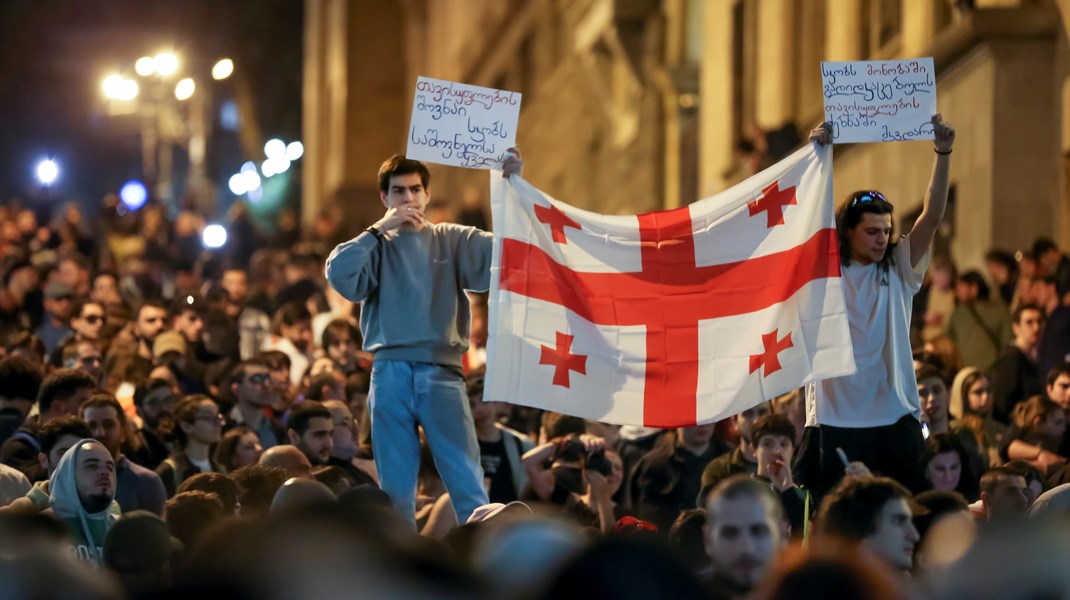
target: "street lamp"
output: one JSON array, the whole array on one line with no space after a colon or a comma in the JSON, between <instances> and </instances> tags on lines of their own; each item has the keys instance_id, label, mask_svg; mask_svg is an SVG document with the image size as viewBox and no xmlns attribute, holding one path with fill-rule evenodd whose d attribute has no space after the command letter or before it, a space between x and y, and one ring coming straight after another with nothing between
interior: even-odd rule
<instances>
[{"instance_id":1,"label":"street lamp","mask_svg":"<svg viewBox=\"0 0 1070 600\"><path fill-rule=\"evenodd\" d=\"M228 58L220 59L213 67L212 74L213 79L218 80L222 80L228 78L233 73L234 67L233 61Z\"/></svg>"},{"instance_id":2,"label":"street lamp","mask_svg":"<svg viewBox=\"0 0 1070 600\"><path fill-rule=\"evenodd\" d=\"M189 99L194 94L195 88L195 83L193 79L188 77L179 81L176 86L174 92L176 99L183 101Z\"/></svg>"},{"instance_id":3,"label":"street lamp","mask_svg":"<svg viewBox=\"0 0 1070 600\"><path fill-rule=\"evenodd\" d=\"M55 182L59 174L59 169L57 164L52 159L47 159L39 162L35 170L36 176L40 183L46 187Z\"/></svg>"},{"instance_id":4,"label":"street lamp","mask_svg":"<svg viewBox=\"0 0 1070 600\"><path fill-rule=\"evenodd\" d=\"M113 74L104 79L102 85L103 91L106 97L113 100L128 101L132 100L138 95L139 88L136 82L117 74Z\"/></svg>"},{"instance_id":5,"label":"street lamp","mask_svg":"<svg viewBox=\"0 0 1070 600\"><path fill-rule=\"evenodd\" d=\"M156 70L155 62L153 58L148 56L144 56L137 60L135 64L135 70L139 76L147 77L153 74Z\"/></svg>"},{"instance_id":6,"label":"street lamp","mask_svg":"<svg viewBox=\"0 0 1070 600\"><path fill-rule=\"evenodd\" d=\"M167 77L175 73L178 68L178 60L176 55L172 53L162 53L155 56L153 60L155 71L163 77Z\"/></svg>"}]
</instances>

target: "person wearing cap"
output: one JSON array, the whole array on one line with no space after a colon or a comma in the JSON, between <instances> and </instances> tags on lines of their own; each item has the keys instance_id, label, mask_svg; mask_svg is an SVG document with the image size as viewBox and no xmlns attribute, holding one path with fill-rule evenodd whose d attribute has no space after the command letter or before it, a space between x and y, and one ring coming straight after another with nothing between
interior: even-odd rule
<instances>
[{"instance_id":1,"label":"person wearing cap","mask_svg":"<svg viewBox=\"0 0 1070 600\"><path fill-rule=\"evenodd\" d=\"M46 353L50 353L58 347L61 341L71 333L70 321L74 290L60 281L51 281L44 288L44 301L45 317L35 333L45 346Z\"/></svg>"},{"instance_id":2,"label":"person wearing cap","mask_svg":"<svg viewBox=\"0 0 1070 600\"><path fill-rule=\"evenodd\" d=\"M180 332L175 330L169 330L161 333L153 340L152 348L155 364L159 366L165 366L169 369L183 394L199 394L206 393L207 389L195 373L191 373L191 359L188 342Z\"/></svg>"},{"instance_id":3,"label":"person wearing cap","mask_svg":"<svg viewBox=\"0 0 1070 600\"><path fill-rule=\"evenodd\" d=\"M912 507L910 491L893 479L885 477L846 477L823 498L816 522L818 532L854 543L871 552L893 569L906 573L913 567L914 550L920 538L912 518L924 511L919 507Z\"/></svg>"},{"instance_id":4,"label":"person wearing cap","mask_svg":"<svg viewBox=\"0 0 1070 600\"><path fill-rule=\"evenodd\" d=\"M66 527L71 539L73 556L95 567L100 567L103 559L103 549L107 533L117 519L108 511L114 499L116 486L115 463L109 451L100 443L92 439L82 439L64 454L50 480L49 510L44 512L59 519Z\"/></svg>"}]
</instances>

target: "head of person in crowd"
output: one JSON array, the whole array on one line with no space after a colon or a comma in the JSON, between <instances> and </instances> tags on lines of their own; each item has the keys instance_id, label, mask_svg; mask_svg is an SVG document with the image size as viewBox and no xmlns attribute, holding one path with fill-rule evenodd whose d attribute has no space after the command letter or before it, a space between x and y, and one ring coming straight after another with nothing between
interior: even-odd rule
<instances>
[{"instance_id":1,"label":"head of person in crowd","mask_svg":"<svg viewBox=\"0 0 1070 600\"><path fill-rule=\"evenodd\" d=\"M0 414L10 411L18 413L20 423L30 411L39 394L43 379L43 375L40 365L36 364L25 358L13 357L7 357L0 361Z\"/></svg>"},{"instance_id":2,"label":"head of person in crowd","mask_svg":"<svg viewBox=\"0 0 1070 600\"><path fill-rule=\"evenodd\" d=\"M990 468L980 479L980 497L984 507L987 521L996 521L1023 516L1028 508L1028 489L1025 478L1020 472L1005 466Z\"/></svg>"},{"instance_id":3,"label":"head of person in crowd","mask_svg":"<svg viewBox=\"0 0 1070 600\"><path fill-rule=\"evenodd\" d=\"M933 489L917 495L912 500L913 504L924 509L921 514L915 515L913 521L921 539L915 554L915 565L924 568L931 567L931 562L923 554L941 554L941 550L947 550L938 546L946 540L939 540L934 537L943 534L939 529L933 529L946 519L954 519L958 521L957 525L962 525L971 530L975 530L974 522L966 498L954 491ZM929 536L931 530L934 534L933 538Z\"/></svg>"},{"instance_id":4,"label":"head of person in crowd","mask_svg":"<svg viewBox=\"0 0 1070 600\"><path fill-rule=\"evenodd\" d=\"M910 503L911 495L907 489L893 479L882 477L870 477L858 478L850 477L842 480L823 500L817 516L817 528L825 535L860 544L895 569L906 571L912 568L915 547L920 537L912 521L913 513Z\"/></svg>"},{"instance_id":5,"label":"head of person in crowd","mask_svg":"<svg viewBox=\"0 0 1070 600\"><path fill-rule=\"evenodd\" d=\"M165 428L170 431L173 424L174 409L178 399L172 383L166 380L151 378L135 388L134 401L139 415L149 429Z\"/></svg>"},{"instance_id":6,"label":"head of person in crowd","mask_svg":"<svg viewBox=\"0 0 1070 600\"><path fill-rule=\"evenodd\" d=\"M168 328L168 310L161 300L145 300L139 307L134 318L134 332L138 339L151 353L152 345L158 335Z\"/></svg>"},{"instance_id":7,"label":"head of person in crowd","mask_svg":"<svg viewBox=\"0 0 1070 600\"><path fill-rule=\"evenodd\" d=\"M102 367L103 363L103 356L99 342L90 340L81 340L73 339L62 348L62 367L80 369L90 375L98 384L102 381L103 373Z\"/></svg>"},{"instance_id":8,"label":"head of person in crowd","mask_svg":"<svg viewBox=\"0 0 1070 600\"><path fill-rule=\"evenodd\" d=\"M1021 304L1014 310L1012 322L1012 331L1014 338L1014 344L1023 351L1029 353L1036 349L1043 331L1046 318L1043 309L1034 304Z\"/></svg>"},{"instance_id":9,"label":"head of person in crowd","mask_svg":"<svg viewBox=\"0 0 1070 600\"><path fill-rule=\"evenodd\" d=\"M228 380L230 389L235 399L235 404L240 407L262 409L266 407L272 407L277 400L279 392L272 384L272 376L267 361L262 358L256 357L241 362L232 370Z\"/></svg>"},{"instance_id":10,"label":"head of person in crowd","mask_svg":"<svg viewBox=\"0 0 1070 600\"><path fill-rule=\"evenodd\" d=\"M1026 485L1025 492L1027 506L1032 506L1036 499L1048 489L1048 479L1045 472L1039 467L1024 460L1012 460L1001 466L1017 472L1025 478Z\"/></svg>"},{"instance_id":11,"label":"head of person in crowd","mask_svg":"<svg viewBox=\"0 0 1070 600\"><path fill-rule=\"evenodd\" d=\"M80 418L74 415L68 415L52 420L43 426L38 435L38 441L40 445L40 451L38 455L38 462L50 477L59 465L59 461L67 451L81 440L92 438L92 434L87 424Z\"/></svg>"},{"instance_id":12,"label":"head of person in crowd","mask_svg":"<svg viewBox=\"0 0 1070 600\"><path fill-rule=\"evenodd\" d=\"M1054 275L1062 258L1062 255L1054 241L1049 238L1043 237L1039 237L1034 242L1032 248L1032 254L1037 266L1037 275L1041 276Z\"/></svg>"},{"instance_id":13,"label":"head of person in crowd","mask_svg":"<svg viewBox=\"0 0 1070 600\"><path fill-rule=\"evenodd\" d=\"M837 231L839 242L841 259L846 267L852 260L865 265L877 263L886 269L895 253L890 251L895 245L893 213L895 207L878 191L858 191L853 193L841 204L836 213Z\"/></svg>"},{"instance_id":14,"label":"head of person in crowd","mask_svg":"<svg viewBox=\"0 0 1070 600\"><path fill-rule=\"evenodd\" d=\"M253 430L246 426L239 426L227 431L223 436L217 448L215 458L217 463L229 473L248 465L257 464L263 452L259 437Z\"/></svg>"},{"instance_id":15,"label":"head of person in crowd","mask_svg":"<svg viewBox=\"0 0 1070 600\"><path fill-rule=\"evenodd\" d=\"M758 420L773 413L772 404L768 402L763 402L736 415L733 419L735 425L741 441L741 445L753 445L752 431L754 426Z\"/></svg>"},{"instance_id":16,"label":"head of person in crowd","mask_svg":"<svg viewBox=\"0 0 1070 600\"><path fill-rule=\"evenodd\" d=\"M1046 382L1046 391L1048 398L1057 404L1064 410L1070 410L1070 362L1065 362L1052 368L1047 375Z\"/></svg>"},{"instance_id":17,"label":"head of person in crowd","mask_svg":"<svg viewBox=\"0 0 1070 600\"><path fill-rule=\"evenodd\" d=\"M36 364L44 364L47 354L45 344L39 337L27 331L20 331L11 336L8 340L4 348L7 357L15 357L24 358L30 360Z\"/></svg>"},{"instance_id":18,"label":"head of person in crowd","mask_svg":"<svg viewBox=\"0 0 1070 600\"><path fill-rule=\"evenodd\" d=\"M331 456L348 461L355 457L358 451L357 440L357 424L346 402L332 400L323 402L323 407L329 410L332 418L333 429L331 449Z\"/></svg>"},{"instance_id":19,"label":"head of person in crowd","mask_svg":"<svg viewBox=\"0 0 1070 600\"><path fill-rule=\"evenodd\" d=\"M676 437L677 447L684 449L698 456L704 454L709 448L714 433L715 423L696 425L676 428Z\"/></svg>"},{"instance_id":20,"label":"head of person in crowd","mask_svg":"<svg viewBox=\"0 0 1070 600\"><path fill-rule=\"evenodd\" d=\"M990 299L990 290L988 286L980 272L975 270L970 270L960 275L956 282L955 291L956 300L960 304L967 304L978 301L985 302Z\"/></svg>"},{"instance_id":21,"label":"head of person in crowd","mask_svg":"<svg viewBox=\"0 0 1070 600\"><path fill-rule=\"evenodd\" d=\"M174 432L177 449L185 450L189 444L194 443L211 446L221 441L224 421L218 406L208 395L192 394L184 397L175 405L174 418L176 425Z\"/></svg>"},{"instance_id":22,"label":"head of person in crowd","mask_svg":"<svg viewBox=\"0 0 1070 600\"><path fill-rule=\"evenodd\" d=\"M1067 428L1066 413L1059 405L1042 395L1034 395L1017 404L1012 411L1012 421L1022 433L1022 438L1027 442L1038 445L1049 451L1058 451Z\"/></svg>"},{"instance_id":23,"label":"head of person in crowd","mask_svg":"<svg viewBox=\"0 0 1070 600\"><path fill-rule=\"evenodd\" d=\"M91 266L87 258L79 254L72 253L63 257L56 265L56 279L69 287L79 296L87 296L90 292L90 280Z\"/></svg>"},{"instance_id":24,"label":"head of person in crowd","mask_svg":"<svg viewBox=\"0 0 1070 600\"><path fill-rule=\"evenodd\" d=\"M73 303L70 312L70 327L74 334L76 339L83 340L100 341L102 331L106 323L107 318L104 305L91 299L82 298Z\"/></svg>"},{"instance_id":25,"label":"head of person in crowd","mask_svg":"<svg viewBox=\"0 0 1070 600\"><path fill-rule=\"evenodd\" d=\"M345 401L345 376L330 363L330 369L311 376L304 396L305 400L320 401L336 400Z\"/></svg>"},{"instance_id":26,"label":"head of person in crowd","mask_svg":"<svg viewBox=\"0 0 1070 600\"><path fill-rule=\"evenodd\" d=\"M993 404L991 393L991 378L987 373L975 368L965 368L957 374L951 388L951 398L949 406L949 413L955 419L962 419L969 416L985 419L991 415Z\"/></svg>"},{"instance_id":27,"label":"head of person in crowd","mask_svg":"<svg viewBox=\"0 0 1070 600\"><path fill-rule=\"evenodd\" d=\"M788 524L780 498L772 490L767 482L744 475L737 475L725 479L714 488L707 501L704 535L704 547L713 565L715 578L740 593L750 591L760 583L776 556L789 541Z\"/></svg>"},{"instance_id":28,"label":"head of person in crowd","mask_svg":"<svg viewBox=\"0 0 1070 600\"><path fill-rule=\"evenodd\" d=\"M123 303L122 297L119 290L119 279L114 273L107 271L102 271L97 273L93 279L90 295L91 299L105 306L118 305Z\"/></svg>"},{"instance_id":29,"label":"head of person in crowd","mask_svg":"<svg viewBox=\"0 0 1070 600\"><path fill-rule=\"evenodd\" d=\"M271 503L277 491L292 475L282 468L260 464L243 467L229 475L238 486L240 491L239 499L243 517L262 517L267 516ZM298 450L297 454L303 457Z\"/></svg>"},{"instance_id":30,"label":"head of person in crowd","mask_svg":"<svg viewBox=\"0 0 1070 600\"><path fill-rule=\"evenodd\" d=\"M93 438L103 444L117 461L126 446L130 444L135 434L121 405L112 394L102 391L97 391L81 406L80 413L82 418L89 427Z\"/></svg>"},{"instance_id":31,"label":"head of person in crowd","mask_svg":"<svg viewBox=\"0 0 1070 600\"><path fill-rule=\"evenodd\" d=\"M784 552L769 573L765 583L747 600L822 600L835 598L839 600L907 600L912 597L908 592L904 583L879 559L868 553L858 553L855 545L836 540L823 540L807 548L794 546Z\"/></svg>"},{"instance_id":32,"label":"head of person in crowd","mask_svg":"<svg viewBox=\"0 0 1070 600\"><path fill-rule=\"evenodd\" d=\"M181 546L170 534L166 523L158 516L143 509L124 514L109 530L103 548L104 565L121 580L125 591L132 597L148 597L161 591L172 583L171 564Z\"/></svg>"},{"instance_id":33,"label":"head of person in crowd","mask_svg":"<svg viewBox=\"0 0 1070 600\"><path fill-rule=\"evenodd\" d=\"M271 515L279 515L307 509L328 506L337 502L337 497L327 485L314 479L293 477L289 479L277 490L269 511Z\"/></svg>"},{"instance_id":34,"label":"head of person in crowd","mask_svg":"<svg viewBox=\"0 0 1070 600\"><path fill-rule=\"evenodd\" d=\"M776 398L773 402L774 412L787 418L795 428L796 432L796 438L794 441L796 447L801 443L806 419L806 413L805 394L804 390L800 388L791 391Z\"/></svg>"},{"instance_id":35,"label":"head of person in crowd","mask_svg":"<svg viewBox=\"0 0 1070 600\"><path fill-rule=\"evenodd\" d=\"M579 435L585 433L586 429L583 419L550 411L546 411L542 414L540 428L540 442L544 443L550 440L567 436L573 434Z\"/></svg>"},{"instance_id":36,"label":"head of person in crowd","mask_svg":"<svg viewBox=\"0 0 1070 600\"><path fill-rule=\"evenodd\" d=\"M295 406L289 417L287 434L291 444L301 450L313 465L325 465L331 457L334 431L333 417L331 411L320 403L313 401L305 401Z\"/></svg>"},{"instance_id":37,"label":"head of person in crowd","mask_svg":"<svg viewBox=\"0 0 1070 600\"><path fill-rule=\"evenodd\" d=\"M328 357L343 371L347 372L356 366L358 360L358 353L361 349L359 345L359 335L354 325L345 319L334 319L326 326L321 337L321 344Z\"/></svg>"},{"instance_id":38,"label":"head of person in crowd","mask_svg":"<svg viewBox=\"0 0 1070 600\"><path fill-rule=\"evenodd\" d=\"M675 554L689 569L693 573L700 573L710 566L710 559L705 550L705 538L704 534L707 521L706 512L703 508L683 510L669 529L668 544Z\"/></svg>"},{"instance_id":39,"label":"head of person in crowd","mask_svg":"<svg viewBox=\"0 0 1070 600\"><path fill-rule=\"evenodd\" d=\"M197 300L193 295L176 298L172 303L170 312L172 328L181 335L188 344L194 345L201 341L204 331L205 322L203 316L204 308L203 303Z\"/></svg>"},{"instance_id":40,"label":"head of person in crowd","mask_svg":"<svg viewBox=\"0 0 1070 600\"><path fill-rule=\"evenodd\" d=\"M114 499L117 483L114 459L103 445L92 439L79 440L64 454L50 478L49 489L49 505L54 514L68 525L73 544L72 553L81 559L99 564L107 531L114 518L110 516L109 509Z\"/></svg>"},{"instance_id":41,"label":"head of person in crowd","mask_svg":"<svg viewBox=\"0 0 1070 600\"><path fill-rule=\"evenodd\" d=\"M423 163L408 159L399 154L389 157L380 167L378 173L378 184L382 203L388 208L406 206L410 206L415 210L423 213L430 201L430 172Z\"/></svg>"},{"instance_id":42,"label":"head of person in crowd","mask_svg":"<svg viewBox=\"0 0 1070 600\"><path fill-rule=\"evenodd\" d=\"M311 325L312 315L303 303L294 301L283 305L276 311L272 323L273 334L286 339L300 352L306 353L312 351L312 330Z\"/></svg>"},{"instance_id":43,"label":"head of person in crowd","mask_svg":"<svg viewBox=\"0 0 1070 600\"><path fill-rule=\"evenodd\" d=\"M1044 314L1057 307L1061 304L1056 277L1052 275L1045 275L1047 276L1038 277L1033 280L1031 288L1030 302L1040 308Z\"/></svg>"},{"instance_id":44,"label":"head of person in crowd","mask_svg":"<svg viewBox=\"0 0 1070 600\"><path fill-rule=\"evenodd\" d=\"M931 433L942 433L948 431L950 417L949 412L950 394L942 373L936 368L928 365L924 365L916 371L917 388L921 404L922 422L927 424Z\"/></svg>"},{"instance_id":45,"label":"head of person in crowd","mask_svg":"<svg viewBox=\"0 0 1070 600\"><path fill-rule=\"evenodd\" d=\"M183 481L178 488L177 492L199 491L215 493L219 498L227 515L240 516L241 509L240 498L240 490L238 484L229 476L219 473L211 473L199 473Z\"/></svg>"},{"instance_id":46,"label":"head of person in crowd","mask_svg":"<svg viewBox=\"0 0 1070 600\"><path fill-rule=\"evenodd\" d=\"M62 368L54 371L45 378L41 386L37 400L41 421L45 422L61 416L77 414L80 406L89 398L97 383L90 375L78 369L70 369Z\"/></svg>"},{"instance_id":47,"label":"head of person in crowd","mask_svg":"<svg viewBox=\"0 0 1070 600\"><path fill-rule=\"evenodd\" d=\"M180 374L187 368L187 357L189 344L180 332L173 330L165 330L156 336L151 345L151 350L154 364L158 366L165 366Z\"/></svg>"},{"instance_id":48,"label":"head of person in crowd","mask_svg":"<svg viewBox=\"0 0 1070 600\"><path fill-rule=\"evenodd\" d=\"M290 393L291 385L290 375L291 363L290 357L285 353L279 350L272 350L259 353L255 358L258 358L264 362L270 374L270 387L277 391L280 395L276 402L282 401L283 397Z\"/></svg>"},{"instance_id":49,"label":"head of person in crowd","mask_svg":"<svg viewBox=\"0 0 1070 600\"><path fill-rule=\"evenodd\" d=\"M1004 250L993 249L986 253L985 260L985 267L991 281L1000 286L1013 282L1018 277L1018 264L1013 254Z\"/></svg>"},{"instance_id":50,"label":"head of person in crowd","mask_svg":"<svg viewBox=\"0 0 1070 600\"><path fill-rule=\"evenodd\" d=\"M797 433L794 425L787 417L777 414L770 414L757 419L751 430L751 445L759 466L759 471L767 476L784 469L790 472Z\"/></svg>"},{"instance_id":51,"label":"head of person in crowd","mask_svg":"<svg viewBox=\"0 0 1070 600\"><path fill-rule=\"evenodd\" d=\"M367 399L370 388L370 373L366 371L356 371L346 376L346 401L349 406L355 420L358 424L363 422L366 416L367 410Z\"/></svg>"},{"instance_id":52,"label":"head of person in crowd","mask_svg":"<svg viewBox=\"0 0 1070 600\"><path fill-rule=\"evenodd\" d=\"M292 445L279 445L265 450L260 459L258 465L263 467L279 469L285 472L288 477L298 477L311 478L312 464L304 452Z\"/></svg>"},{"instance_id":53,"label":"head of person in crowd","mask_svg":"<svg viewBox=\"0 0 1070 600\"><path fill-rule=\"evenodd\" d=\"M227 295L227 301L225 305L225 311L230 317L235 317L239 316L244 308L248 292L248 276L245 270L239 267L231 265L224 268L220 281L220 285Z\"/></svg>"},{"instance_id":54,"label":"head of person in crowd","mask_svg":"<svg viewBox=\"0 0 1070 600\"><path fill-rule=\"evenodd\" d=\"M57 321L64 324L68 323L73 306L73 302L76 297L75 291L67 285L59 281L52 281L47 284L44 289L44 309L48 313Z\"/></svg>"},{"instance_id":55,"label":"head of person in crowd","mask_svg":"<svg viewBox=\"0 0 1070 600\"><path fill-rule=\"evenodd\" d=\"M925 478L933 490L956 491L970 500L976 499L978 494L976 475L971 472L967 450L956 435L948 433L934 433L926 440L923 461L925 468Z\"/></svg>"},{"instance_id":56,"label":"head of person in crowd","mask_svg":"<svg viewBox=\"0 0 1070 600\"><path fill-rule=\"evenodd\" d=\"M179 493L167 501L164 508L164 519L172 536L178 539L186 549L196 548L197 544L206 532L229 514L226 510L219 496L212 492L193 490Z\"/></svg>"}]
</instances>

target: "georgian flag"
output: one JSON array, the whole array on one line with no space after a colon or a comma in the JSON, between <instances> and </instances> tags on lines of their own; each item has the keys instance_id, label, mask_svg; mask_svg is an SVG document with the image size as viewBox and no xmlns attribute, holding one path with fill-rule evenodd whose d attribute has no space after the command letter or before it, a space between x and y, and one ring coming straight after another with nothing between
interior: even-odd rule
<instances>
[{"instance_id":1,"label":"georgian flag","mask_svg":"<svg viewBox=\"0 0 1070 600\"><path fill-rule=\"evenodd\" d=\"M815 380L852 374L855 368L842 287L832 199L831 149L807 145L776 165L719 194L678 209L635 216L605 216L581 210L547 196L519 177L505 179L496 171L491 174L492 215L496 237L491 275L487 374L484 397L610 423L662 427L676 427L716 421Z\"/></svg>"}]
</instances>

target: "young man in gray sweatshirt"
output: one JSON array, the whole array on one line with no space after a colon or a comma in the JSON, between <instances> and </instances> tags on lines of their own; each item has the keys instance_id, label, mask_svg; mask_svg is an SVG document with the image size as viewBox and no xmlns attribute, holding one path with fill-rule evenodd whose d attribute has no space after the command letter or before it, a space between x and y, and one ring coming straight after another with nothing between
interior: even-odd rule
<instances>
[{"instance_id":1,"label":"young man in gray sweatshirt","mask_svg":"<svg viewBox=\"0 0 1070 600\"><path fill-rule=\"evenodd\" d=\"M475 432L462 373L461 358L468 348L471 315L465 290L484 291L488 290L494 236L475 228L446 223L430 224L422 215L430 199L429 172L424 164L395 155L382 164L378 174L380 197L387 210L383 218L355 238L336 247L326 262L328 283L345 298L362 304L361 323L365 350L375 354L369 398L374 456L382 487L402 516L415 525L415 498L420 452L417 424L423 427L438 471L449 493L459 523L465 523L476 507L488 503ZM519 173L522 164L516 156L505 161L504 174Z\"/></svg>"}]
</instances>

